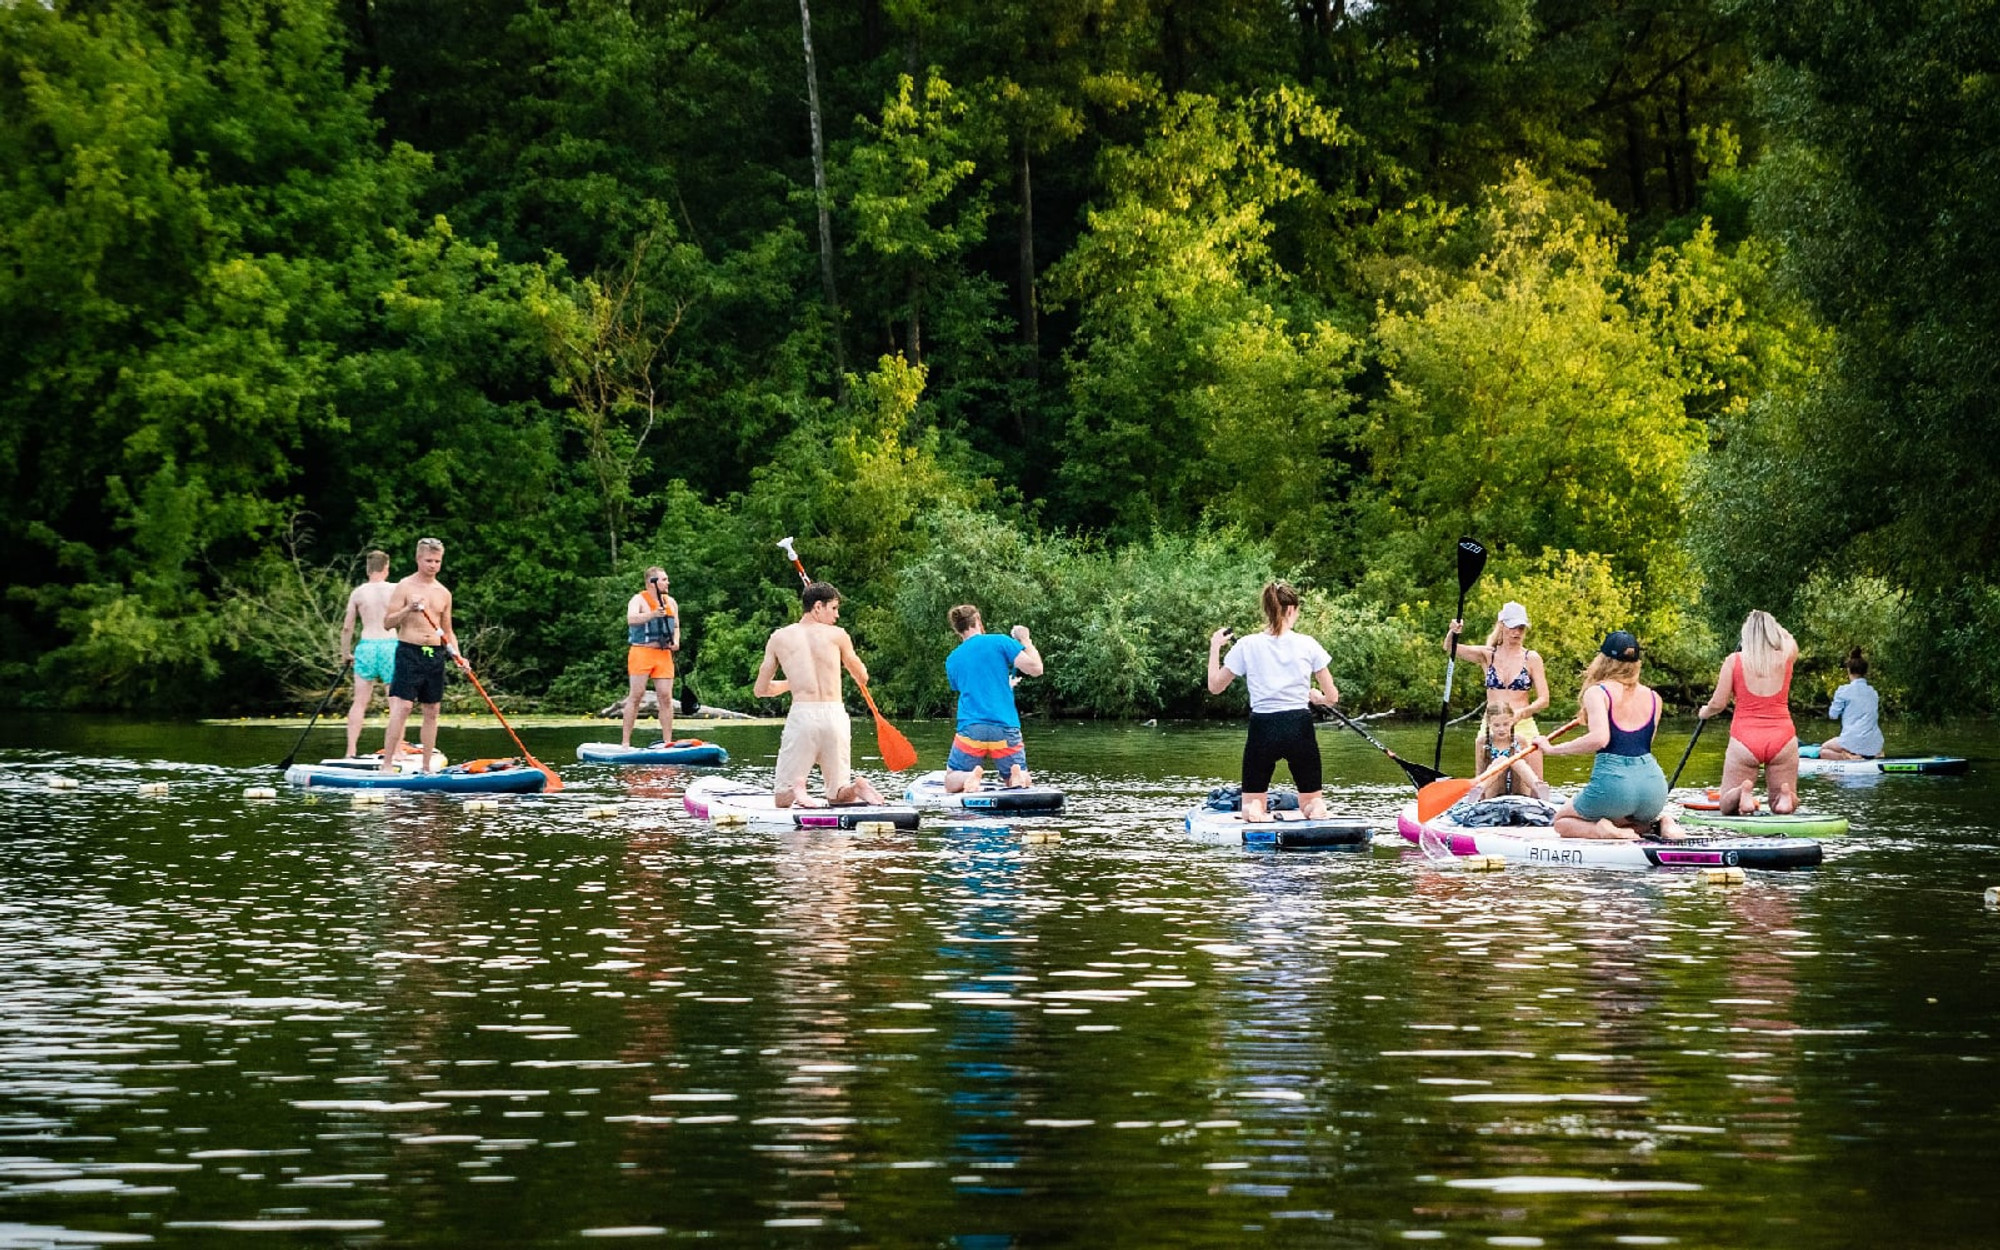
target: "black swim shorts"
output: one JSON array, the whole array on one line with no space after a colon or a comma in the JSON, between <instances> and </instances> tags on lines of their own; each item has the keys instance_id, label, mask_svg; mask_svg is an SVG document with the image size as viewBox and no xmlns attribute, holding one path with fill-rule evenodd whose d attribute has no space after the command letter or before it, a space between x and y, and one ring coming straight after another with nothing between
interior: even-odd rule
<instances>
[{"instance_id":1,"label":"black swim shorts","mask_svg":"<svg viewBox=\"0 0 2000 1250\"><path fill-rule=\"evenodd\" d=\"M1296 788L1302 793L1315 793L1322 789L1322 764L1312 713L1308 708L1276 712L1251 714L1242 764L1242 785L1245 793L1255 794L1267 791L1278 762L1288 763Z\"/></svg>"},{"instance_id":2,"label":"black swim shorts","mask_svg":"<svg viewBox=\"0 0 2000 1250\"><path fill-rule=\"evenodd\" d=\"M389 697L406 700L419 704L436 704L441 702L445 683L446 650L442 644L433 646L414 644L399 640L396 651L394 676L389 689Z\"/></svg>"}]
</instances>

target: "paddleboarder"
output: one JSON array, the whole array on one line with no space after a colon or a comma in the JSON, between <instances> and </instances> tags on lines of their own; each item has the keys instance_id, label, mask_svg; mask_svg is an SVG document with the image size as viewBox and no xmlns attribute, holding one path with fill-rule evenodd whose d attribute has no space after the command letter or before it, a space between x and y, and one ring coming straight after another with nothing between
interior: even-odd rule
<instances>
[{"instance_id":1,"label":"paddleboarder","mask_svg":"<svg viewBox=\"0 0 2000 1250\"><path fill-rule=\"evenodd\" d=\"M1868 663L1860 649L1850 649L1845 665L1850 680L1837 690L1829 707L1828 717L1841 723L1840 733L1819 746L1818 758L1825 760L1861 760L1878 758L1885 753L1885 740L1879 724L1879 693L1867 682Z\"/></svg>"},{"instance_id":2,"label":"paddleboarder","mask_svg":"<svg viewBox=\"0 0 2000 1250\"><path fill-rule=\"evenodd\" d=\"M1269 822L1268 789L1279 761L1286 763L1296 786L1303 820L1326 820L1320 752L1311 709L1314 705L1333 707L1340 697L1329 671L1330 655L1316 640L1295 630L1302 602L1296 590L1281 580L1266 584L1261 597L1266 629L1237 641L1229 627L1218 628L1210 638L1208 690L1219 695L1239 676L1245 679L1250 698L1249 728L1242 759L1242 819L1249 823ZM1221 649L1234 639L1226 656Z\"/></svg>"},{"instance_id":3,"label":"paddleboarder","mask_svg":"<svg viewBox=\"0 0 2000 1250\"><path fill-rule=\"evenodd\" d=\"M1489 710L1486 724L1490 737L1489 761L1512 760L1505 771L1485 782L1475 797L1481 799L1497 797L1508 794L1523 795L1549 800L1553 792L1538 769L1540 754L1521 750L1536 734L1531 717L1517 723L1506 709ZM1529 725L1527 733L1517 736L1517 724Z\"/></svg>"},{"instance_id":4,"label":"paddleboarder","mask_svg":"<svg viewBox=\"0 0 2000 1250\"><path fill-rule=\"evenodd\" d=\"M1561 837L1606 840L1636 840L1655 831L1671 841L1685 836L1674 818L1666 812L1667 782L1651 748L1662 706L1659 694L1640 682L1641 652L1639 641L1629 631L1619 630L1608 634L1585 670L1579 710L1588 730L1583 736L1558 744L1543 736L1534 740L1533 749L1543 755L1595 753L1590 782L1558 811L1552 825Z\"/></svg>"},{"instance_id":5,"label":"paddleboarder","mask_svg":"<svg viewBox=\"0 0 2000 1250\"><path fill-rule=\"evenodd\" d=\"M1753 812L1758 807L1754 788L1759 768L1764 769L1771 811L1785 815L1797 809L1798 739L1789 706L1789 690L1798 650L1795 638L1766 611L1750 611L1740 631L1740 649L1722 663L1713 695L1697 712L1705 720L1735 702L1720 792L1720 812L1726 815Z\"/></svg>"},{"instance_id":6,"label":"paddleboarder","mask_svg":"<svg viewBox=\"0 0 2000 1250\"><path fill-rule=\"evenodd\" d=\"M883 804L882 796L866 779L851 772L851 723L840 697L842 667L864 688L869 676L845 630L838 626L840 595L829 582L808 582L801 590L801 620L776 630L769 638L753 691L761 699L790 693L793 701L782 733L773 792L777 806L824 807L829 802ZM812 798L806 785L813 765L819 765L827 799Z\"/></svg>"},{"instance_id":7,"label":"paddleboarder","mask_svg":"<svg viewBox=\"0 0 2000 1250\"><path fill-rule=\"evenodd\" d=\"M1030 783L1012 677L1016 671L1026 676L1041 676L1045 668L1026 625L1015 625L1007 636L985 634L979 608L967 604L950 608L947 621L962 640L945 662L948 683L959 694L956 730L946 765L946 793L979 790L988 763L1010 788L1026 788Z\"/></svg>"},{"instance_id":8,"label":"paddleboarder","mask_svg":"<svg viewBox=\"0 0 2000 1250\"><path fill-rule=\"evenodd\" d=\"M395 588L387 581L391 557L382 550L371 550L365 554L366 581L352 590L348 598L340 637L341 655L352 663L353 698L346 720L346 757L353 758L359 749L359 738L376 683L386 687L394 678L396 635L384 624L384 616ZM357 644L354 633L357 620L362 630Z\"/></svg>"},{"instance_id":9,"label":"paddleboarder","mask_svg":"<svg viewBox=\"0 0 2000 1250\"><path fill-rule=\"evenodd\" d=\"M1475 774L1483 771L1493 758L1493 724L1502 715L1509 719L1517 736L1525 741L1540 735L1534 714L1550 705L1550 695L1542 656L1524 645L1530 618L1520 602L1508 601L1500 609L1485 645L1457 644L1456 652L1483 666L1486 707L1475 743ZM1453 620L1444 646L1449 655L1464 622ZM1525 763L1539 781L1544 775L1544 764L1538 755L1531 755Z\"/></svg>"},{"instance_id":10,"label":"paddleboarder","mask_svg":"<svg viewBox=\"0 0 2000 1250\"><path fill-rule=\"evenodd\" d=\"M627 602L628 645L627 668L629 691L623 714L621 745L629 748L647 682L654 684L662 742L673 742L673 687L675 676L675 654L681 646L682 634L677 602L668 592L670 580L664 569L654 565L645 570L645 586Z\"/></svg>"},{"instance_id":11,"label":"paddleboarder","mask_svg":"<svg viewBox=\"0 0 2000 1250\"><path fill-rule=\"evenodd\" d=\"M413 708L421 707L421 768L430 773L440 707L445 684L446 657L459 656L451 614L454 597L438 577L445 555L442 541L428 537L418 540L415 550L416 572L396 583L384 613L384 626L394 631L397 639L394 674L389 689L389 718L382 755L381 770L393 771L403 731Z\"/></svg>"}]
</instances>

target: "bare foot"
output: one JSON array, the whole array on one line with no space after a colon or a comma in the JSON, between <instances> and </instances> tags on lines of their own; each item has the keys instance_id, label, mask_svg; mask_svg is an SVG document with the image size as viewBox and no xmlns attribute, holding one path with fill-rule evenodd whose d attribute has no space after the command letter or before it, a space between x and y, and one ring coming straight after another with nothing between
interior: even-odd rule
<instances>
[{"instance_id":1,"label":"bare foot","mask_svg":"<svg viewBox=\"0 0 2000 1250\"><path fill-rule=\"evenodd\" d=\"M1023 766L1015 765L1008 775L1007 788L1018 789L1027 788L1030 784L1029 774Z\"/></svg>"},{"instance_id":2,"label":"bare foot","mask_svg":"<svg viewBox=\"0 0 2000 1250\"><path fill-rule=\"evenodd\" d=\"M840 790L835 797L835 801L842 803L862 803L880 805L885 802L883 796L864 778L856 776L850 780L849 784ZM977 789L976 785L968 788Z\"/></svg>"},{"instance_id":3,"label":"bare foot","mask_svg":"<svg viewBox=\"0 0 2000 1250\"><path fill-rule=\"evenodd\" d=\"M1639 840L1639 834L1606 818L1600 818L1596 823L1599 838L1606 840Z\"/></svg>"}]
</instances>

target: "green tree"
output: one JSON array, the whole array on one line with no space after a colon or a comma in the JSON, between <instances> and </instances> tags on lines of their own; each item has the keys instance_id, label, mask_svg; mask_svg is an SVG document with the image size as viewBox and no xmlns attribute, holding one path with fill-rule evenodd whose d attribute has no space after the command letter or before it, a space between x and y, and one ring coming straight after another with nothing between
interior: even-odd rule
<instances>
[{"instance_id":1,"label":"green tree","mask_svg":"<svg viewBox=\"0 0 2000 1250\"><path fill-rule=\"evenodd\" d=\"M1387 382L1364 437L1376 486L1363 511L1378 543L1442 549L1458 533L1477 533L1497 552L1594 551L1609 556L1618 575L1639 577L1674 553L1682 536L1683 484L1704 440L1687 407L1699 384L1628 302L1605 212L1577 206L1523 172L1494 192L1453 245L1476 254L1469 266L1414 267L1404 274L1400 297L1377 322L1376 334ZM1409 568L1407 558L1384 567Z\"/></svg>"},{"instance_id":2,"label":"green tree","mask_svg":"<svg viewBox=\"0 0 2000 1250\"><path fill-rule=\"evenodd\" d=\"M1208 97L1184 96L1162 110L1157 135L1140 147L1109 149L1104 158L1108 203L1088 213L1089 231L1049 275L1053 290L1077 305L1079 325L1069 370L1073 414L1063 434L1069 453L1061 471L1068 517L1129 541L1159 526L1185 527L1209 511L1260 536L1278 535L1292 556L1323 526L1339 480L1340 448L1356 343L1289 282L1272 253L1273 207L1308 192L1308 180L1284 158L1288 148L1340 142L1336 121L1295 92L1277 91L1230 107Z\"/></svg>"}]
</instances>

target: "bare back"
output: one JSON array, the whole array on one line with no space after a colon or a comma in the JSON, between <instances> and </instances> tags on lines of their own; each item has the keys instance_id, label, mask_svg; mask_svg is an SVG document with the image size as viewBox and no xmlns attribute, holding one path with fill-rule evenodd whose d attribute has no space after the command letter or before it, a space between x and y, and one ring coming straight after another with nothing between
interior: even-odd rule
<instances>
[{"instance_id":1,"label":"bare back","mask_svg":"<svg viewBox=\"0 0 2000 1250\"><path fill-rule=\"evenodd\" d=\"M412 574L396 583L384 607L384 617L405 612L395 627L395 636L402 641L418 645L438 645L447 640L442 630L449 630L453 594L442 583L419 572ZM423 610L413 610L420 603Z\"/></svg>"},{"instance_id":2,"label":"bare back","mask_svg":"<svg viewBox=\"0 0 2000 1250\"><path fill-rule=\"evenodd\" d=\"M350 597L350 603L361 625L361 639L366 640L386 639L397 635L384 624L384 617L397 585L384 580L364 583L353 590Z\"/></svg>"},{"instance_id":3,"label":"bare back","mask_svg":"<svg viewBox=\"0 0 2000 1250\"><path fill-rule=\"evenodd\" d=\"M846 631L838 626L803 620L774 631L767 645L767 657L781 669L795 703L808 702L828 703L841 701L841 668L847 657L853 656L852 644Z\"/></svg>"}]
</instances>

